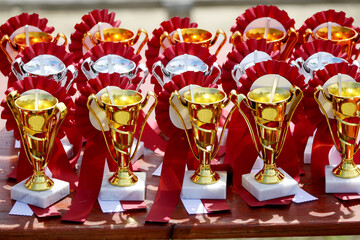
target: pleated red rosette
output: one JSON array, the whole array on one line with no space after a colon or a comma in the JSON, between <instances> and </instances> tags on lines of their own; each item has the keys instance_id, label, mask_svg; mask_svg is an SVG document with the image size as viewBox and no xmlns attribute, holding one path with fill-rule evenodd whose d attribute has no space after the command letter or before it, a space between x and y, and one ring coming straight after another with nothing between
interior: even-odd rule
<instances>
[{"instance_id":1,"label":"pleated red rosette","mask_svg":"<svg viewBox=\"0 0 360 240\"><path fill-rule=\"evenodd\" d=\"M353 29L357 32L359 33L360 31L359 27L353 26L354 19L351 17L346 17L346 15L344 11L337 12L333 9L328 9L330 10L322 11L318 12L311 16L310 18L306 19L302 26L298 29L299 35L300 36L298 42L299 45L305 42L303 37L307 29L314 30L319 26L324 23L330 22L339 24L341 26L349 27Z\"/></svg>"},{"instance_id":2,"label":"pleated red rosette","mask_svg":"<svg viewBox=\"0 0 360 240\"><path fill-rule=\"evenodd\" d=\"M308 87L304 93L304 105L306 114L310 122L317 130L314 136L314 138L311 156L311 164L312 176L316 178L322 178L325 174L325 165L329 164L328 154L331 148L334 144L331 137L325 117L320 110L318 105L315 101L314 94L316 87L320 85L322 86L332 77L340 73L345 74L355 79L355 81L360 82L360 74L357 67L346 63L327 64L324 69L315 72L314 78L309 81ZM354 158L355 162L360 163L360 159L357 153ZM332 125L334 132L335 130L335 120L329 119Z\"/></svg>"},{"instance_id":3,"label":"pleated red rosette","mask_svg":"<svg viewBox=\"0 0 360 240\"><path fill-rule=\"evenodd\" d=\"M226 62L223 64L222 69L221 82L224 90L228 95L231 90L237 88L235 81L232 76L232 71L235 65L239 64L243 61L245 57L254 52L255 50L264 52L268 54L273 60L277 60L280 55L280 51L273 51L273 43L267 43L265 39L258 39L260 40L253 39L249 39L235 46L230 53L228 53Z\"/></svg>"},{"instance_id":4,"label":"pleated red rosette","mask_svg":"<svg viewBox=\"0 0 360 240\"><path fill-rule=\"evenodd\" d=\"M151 74L153 64L157 61L156 59L160 54L161 45L160 44L160 37L165 31L169 33L171 33L177 29L180 28L180 29L185 28L195 28L197 27L197 23L190 23L190 18L187 17L183 18L177 17L173 17L167 21L163 21L158 29L155 29L152 33L152 38L148 41L147 45L148 47L146 51L145 52L146 60L146 64Z\"/></svg>"},{"instance_id":5,"label":"pleated red rosette","mask_svg":"<svg viewBox=\"0 0 360 240\"><path fill-rule=\"evenodd\" d=\"M54 43L37 43L27 47L22 51L20 52L16 58L21 58L24 64L28 63L30 61L34 58L38 56L46 54L47 55L52 55L56 57L62 61L67 68L70 65L74 65L74 54L72 53L67 52L66 48L62 45L60 46ZM12 86L12 85L17 79L13 73L12 72L9 76L8 87ZM73 83L69 89L68 94L72 96L76 93L76 88L75 90L74 85ZM70 81L69 77L65 84L66 87L69 83Z\"/></svg>"},{"instance_id":6,"label":"pleated red rosette","mask_svg":"<svg viewBox=\"0 0 360 240\"><path fill-rule=\"evenodd\" d=\"M164 67L173 59L178 56L186 54L195 56L202 60L204 63L208 65L209 69L213 64L216 60L216 56L211 54L208 49L209 48L201 47L200 45L191 43L179 43L175 45L166 49L165 50L161 55L156 58L156 61L161 61ZM156 94L157 94L162 91L162 88L154 76L152 76L151 81L154 85L154 90ZM163 73L161 72L159 68L158 69L157 67L156 72L160 77L163 77ZM217 74L219 73L215 70L213 74Z\"/></svg>"},{"instance_id":7,"label":"pleated red rosette","mask_svg":"<svg viewBox=\"0 0 360 240\"><path fill-rule=\"evenodd\" d=\"M170 120L169 111L170 106L169 99L172 93L173 92L191 84L195 84L204 87L217 87L212 83L214 79L212 76L204 77L203 73L197 72L185 72L172 78L169 83L167 83L158 95L158 104L155 109L156 119L160 128L167 137L169 138L163 161L162 170L157 194L152 207L146 219L147 222L161 222L165 223L170 220L178 202L180 196L186 165L188 162L188 166L194 166L196 161L189 148L189 144L185 136L185 130L177 128ZM191 136L191 131L188 132Z\"/></svg>"},{"instance_id":8,"label":"pleated red rosette","mask_svg":"<svg viewBox=\"0 0 360 240\"><path fill-rule=\"evenodd\" d=\"M27 77L23 80L14 82L12 87L6 91L6 95L16 89L20 94L33 89L38 89L43 90L49 93L53 96L57 98L59 102L63 102L67 107L68 113L60 128L55 141L51 159L48 165L53 174L53 177L63 180L68 181L70 184L71 189L76 189L77 179L76 174L72 171L72 167L61 143L60 139L64 137L73 125L73 120L74 104L70 96L66 92L65 88L61 87L53 81L49 81L46 77ZM20 139L20 134L15 120L7 104L5 99L1 102L1 106L4 108L1 114L1 118L6 120L5 128L9 131L13 130L15 138L18 140ZM17 168L16 180L19 182L23 180L31 175L33 171L33 167L31 166L26 158L25 152L22 150L20 153Z\"/></svg>"},{"instance_id":9,"label":"pleated red rosette","mask_svg":"<svg viewBox=\"0 0 360 240\"><path fill-rule=\"evenodd\" d=\"M292 55L290 59L290 62L297 59L301 57L305 62L310 56L311 56L316 53L321 52L326 52L331 54L335 57L346 59L348 54L341 52L341 46L336 44L329 40L326 40L318 39L311 42L305 43L300 46Z\"/></svg>"},{"instance_id":10,"label":"pleated red rosette","mask_svg":"<svg viewBox=\"0 0 360 240\"><path fill-rule=\"evenodd\" d=\"M87 107L87 103L88 97L92 94L96 94L101 90L108 86L115 86L124 89L136 89L135 85L128 85L128 81L127 77L120 77L120 75L116 73L112 74L104 73L100 73L97 78L89 80L85 86L79 90L79 95L75 102L76 106L75 113L75 125L79 130L87 141L82 160L82 164L79 181L79 185L77 193L71 204L67 212L61 220L75 222L84 222L87 218L91 211L93 206L97 199L101 186L105 162L106 157L111 171L117 166L110 155L109 155L102 132L94 127L90 121L89 115L89 111ZM111 141L109 132L105 132L109 141Z\"/></svg>"},{"instance_id":11,"label":"pleated red rosette","mask_svg":"<svg viewBox=\"0 0 360 240\"><path fill-rule=\"evenodd\" d=\"M246 123L238 111L236 111L230 121L227 141L225 158L224 163L230 163L233 167L233 180L234 188L248 205L254 207L268 205L280 205L289 204L292 200L292 196L260 202L256 199L242 187L242 175L250 172L255 161L258 156ZM293 85L295 85L304 90L306 86L303 75L299 74L297 69L284 62L270 60L258 63L246 70L246 74L240 78L241 85L236 90L238 93L247 94L250 90L253 83L260 77L269 74L277 74L287 79ZM296 147L294 142L289 131L286 137L285 144L281 154L276 160L276 165L284 170L296 180L298 181L300 176L299 167L299 159L296 153ZM253 116L247 108L243 107L242 108L253 125ZM296 122L296 115L300 115L297 110L302 107L300 103L295 112L292 122ZM241 144L238 143L241 139Z\"/></svg>"},{"instance_id":12,"label":"pleated red rosette","mask_svg":"<svg viewBox=\"0 0 360 240\"><path fill-rule=\"evenodd\" d=\"M22 13L22 14L12 17L5 22L5 23L0 26L0 39L5 35L11 36L16 30L26 25L32 26L36 27L42 31L42 32L51 33L54 31L54 27L51 27L47 26L48 19L44 18L39 18L39 15L35 13L31 14L26 13ZM7 77L10 72L10 66L11 64L6 56L3 51L0 51L0 71Z\"/></svg>"},{"instance_id":13,"label":"pleated red rosette","mask_svg":"<svg viewBox=\"0 0 360 240\"><path fill-rule=\"evenodd\" d=\"M95 62L102 57L110 54L117 55L134 62L137 67L141 59L141 55L134 53L134 48L126 46L122 43L106 42L95 46L85 53L85 54L79 62L78 69L77 87L80 89L86 85L88 80L84 74L81 69L81 65L85 59L90 57L93 62ZM134 85L138 84L142 77L138 76L131 81Z\"/></svg>"},{"instance_id":14,"label":"pleated red rosette","mask_svg":"<svg viewBox=\"0 0 360 240\"><path fill-rule=\"evenodd\" d=\"M115 13L113 12L109 13L108 9L101 10L97 9L83 16L81 19L82 21L74 26L75 32L70 35L71 43L69 44L69 48L70 52L74 53L74 61L78 62L82 58L83 54L83 48L82 41L84 34L91 30L94 26L100 22L104 23L108 23L114 27L118 27L122 21L119 20L115 21Z\"/></svg>"}]
</instances>

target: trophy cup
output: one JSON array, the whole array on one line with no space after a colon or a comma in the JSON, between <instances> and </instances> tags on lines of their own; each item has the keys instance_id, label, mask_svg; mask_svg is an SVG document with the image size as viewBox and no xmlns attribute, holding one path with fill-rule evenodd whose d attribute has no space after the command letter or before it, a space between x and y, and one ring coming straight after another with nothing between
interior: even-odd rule
<instances>
[{"instance_id":1,"label":"trophy cup","mask_svg":"<svg viewBox=\"0 0 360 240\"><path fill-rule=\"evenodd\" d=\"M0 42L0 47L4 53L7 57L10 63L14 62L13 61L12 54L8 51L6 46L9 46L12 51L18 53L26 48L26 47L36 43L43 42L53 42L57 44L58 44L61 37L64 40L63 45L66 46L67 44L67 40L66 36L62 33L58 33L56 37L54 39L49 33L43 32L34 32L30 31L29 33L27 26L25 26L25 32L17 35L12 39L7 35L3 36Z\"/></svg>"},{"instance_id":2,"label":"trophy cup","mask_svg":"<svg viewBox=\"0 0 360 240\"><path fill-rule=\"evenodd\" d=\"M148 40L148 34L145 29L141 28L139 28L137 33L136 35L131 31L127 29L113 27L115 28L107 28L101 29L100 25L99 24L100 30L98 31L93 35L89 32L87 32L84 36L82 40L82 43L86 50L88 50L92 47L89 47L86 43L85 39L89 38L91 42L94 46L104 42L121 42L125 44L127 46L132 46L136 44L139 40L142 32L145 36L144 39L141 43L136 52L136 54L139 54L141 50L144 46Z\"/></svg>"},{"instance_id":3,"label":"trophy cup","mask_svg":"<svg viewBox=\"0 0 360 240\"><path fill-rule=\"evenodd\" d=\"M6 101L16 121L20 134L23 148L27 158L34 169L31 177L13 186L11 190L11 198L17 200L37 206L45 208L61 199L69 194L69 183L59 180L49 178L45 173L45 168L51 157L52 150L57 133L63 121L67 114L67 109L64 103L58 103L57 99L48 93L38 89L26 91L20 95L16 90L7 95Z\"/></svg>"},{"instance_id":4,"label":"trophy cup","mask_svg":"<svg viewBox=\"0 0 360 240\"><path fill-rule=\"evenodd\" d=\"M218 47L215 53L215 55L217 55L226 42L227 37L225 33L225 32L220 29L218 29L214 37L213 37L211 32L208 31L203 29L193 28L183 28L177 30L170 34L169 33L165 31L160 37L160 44L164 50L166 47L163 42L166 37L171 45L175 45L176 43L183 42L199 44L204 47L208 48L212 46L217 42L219 35L223 35L224 38Z\"/></svg>"},{"instance_id":5,"label":"trophy cup","mask_svg":"<svg viewBox=\"0 0 360 240\"><path fill-rule=\"evenodd\" d=\"M360 168L354 163L353 158L354 154L359 150L358 136L359 130L360 114L359 110L360 96L360 83L354 82L340 82L334 83L327 87L326 92L322 86L318 86L314 93L314 97L322 112L325 116L334 144L342 159L341 163L336 167L327 165L325 168L326 192L329 193L343 193L360 192ZM337 135L334 135L329 118L331 118L323 105L324 100L322 100L316 95L321 91L324 99L331 104L333 116L336 123L336 129Z\"/></svg>"},{"instance_id":6,"label":"trophy cup","mask_svg":"<svg viewBox=\"0 0 360 240\"><path fill-rule=\"evenodd\" d=\"M132 201L144 200L145 194L145 183L146 173L134 173L129 169L129 164L136 154L137 149L141 138L146 121L157 104L157 100L155 94L150 91L145 99L139 92L131 90L125 90L115 87L107 87L105 92L101 94L100 99L94 94L90 95L88 99L87 106L90 112L95 118L100 127L104 137L105 142L109 152L113 159L117 164L117 170L109 175L104 176L101 189L98 197L103 200L134 200ZM150 96L155 100L146 115L140 130L139 138L135 147L135 151L131 154L134 137L137 127L137 122L140 111L146 106ZM109 143L103 126L93 106L91 104L93 100L97 107L106 114L106 119L107 125L110 131L111 141L111 146ZM115 158L112 153L112 147L115 152Z\"/></svg>"},{"instance_id":7,"label":"trophy cup","mask_svg":"<svg viewBox=\"0 0 360 240\"><path fill-rule=\"evenodd\" d=\"M246 122L256 149L260 158L264 161L264 167L257 173L253 173L242 175L242 184L244 188L260 201L272 199L295 194L297 187L297 182L293 179L285 172L276 168L275 161L280 154L284 145L289 125L294 112L301 100L303 95L301 90L297 87L291 87L290 91L282 88L277 88L275 83L273 87L263 87L255 88L247 94L247 97L242 94L237 95L233 89L232 94L237 96L235 104ZM251 124L248 118L242 110L240 106L242 101L249 108L254 118L257 135L257 140ZM290 107L287 106L291 103Z\"/></svg>"},{"instance_id":8,"label":"trophy cup","mask_svg":"<svg viewBox=\"0 0 360 240\"><path fill-rule=\"evenodd\" d=\"M217 132L219 125L221 110L227 106L230 100L226 98L226 94L221 90L190 85L190 90L185 89L185 92L182 94L177 91L173 92L169 100L170 105L175 111L185 129L186 136L191 150L195 157L199 162L199 167L195 172L191 171L186 171L181 195L185 198L208 199L226 199L226 172L216 172L212 170L210 165L211 161L216 155L219 149L222 138L227 124L231 116L235 109L235 107L231 110L227 118L220 136L220 139L216 145ZM192 137L189 136L185 121L190 120L192 131ZM181 112L183 107L186 112L185 117ZM192 142L195 142L196 150L192 148Z\"/></svg>"}]
</instances>

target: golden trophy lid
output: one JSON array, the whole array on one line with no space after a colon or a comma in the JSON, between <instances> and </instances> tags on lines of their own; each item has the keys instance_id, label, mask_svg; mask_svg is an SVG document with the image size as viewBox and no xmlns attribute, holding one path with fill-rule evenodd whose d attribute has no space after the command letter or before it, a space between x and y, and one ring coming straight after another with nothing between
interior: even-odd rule
<instances>
[{"instance_id":1,"label":"golden trophy lid","mask_svg":"<svg viewBox=\"0 0 360 240\"><path fill-rule=\"evenodd\" d=\"M103 31L104 41L111 42L125 42L133 38L134 37L134 33L131 31L127 29L121 28L104 28ZM101 40L101 36L99 31L97 31L94 35L95 38L100 41Z\"/></svg>"},{"instance_id":2,"label":"golden trophy lid","mask_svg":"<svg viewBox=\"0 0 360 240\"><path fill-rule=\"evenodd\" d=\"M357 33L351 28L343 26L332 26L331 29L331 40L334 41L342 41L352 39L356 37L357 35ZM327 27L326 27L319 29L316 33L317 37L321 39L328 40L328 32L329 28Z\"/></svg>"},{"instance_id":3,"label":"golden trophy lid","mask_svg":"<svg viewBox=\"0 0 360 240\"><path fill-rule=\"evenodd\" d=\"M212 38L212 33L206 30L197 28L182 28L184 29L180 29L181 34L184 42L195 43L204 43L208 41ZM177 42L180 42L179 32L177 31L175 31L173 35L173 39Z\"/></svg>"},{"instance_id":4,"label":"golden trophy lid","mask_svg":"<svg viewBox=\"0 0 360 240\"><path fill-rule=\"evenodd\" d=\"M268 33L266 37L267 42L279 41L285 38L286 34L282 31L274 28L268 28ZM266 30L266 28L253 28L246 32L245 35L247 39L260 39L265 38Z\"/></svg>"},{"instance_id":5,"label":"golden trophy lid","mask_svg":"<svg viewBox=\"0 0 360 240\"><path fill-rule=\"evenodd\" d=\"M194 88L187 91L183 94L183 98L187 100L186 101L197 104L211 104L221 102L226 96L226 94L222 91L218 89L212 88L206 88L201 87L197 88Z\"/></svg>"},{"instance_id":6,"label":"golden trophy lid","mask_svg":"<svg viewBox=\"0 0 360 240\"><path fill-rule=\"evenodd\" d=\"M19 108L25 110L37 111L41 111L50 109L57 105L58 101L55 97L45 91L35 89L24 92L17 100L16 98L15 105ZM37 90L39 92L36 94Z\"/></svg>"},{"instance_id":7,"label":"golden trophy lid","mask_svg":"<svg viewBox=\"0 0 360 240\"><path fill-rule=\"evenodd\" d=\"M108 92L103 93L100 97L101 102L102 102L107 105L114 106L130 106L138 104L142 101L143 97L139 92L131 90L115 89L110 91L111 97Z\"/></svg>"},{"instance_id":8,"label":"golden trophy lid","mask_svg":"<svg viewBox=\"0 0 360 240\"><path fill-rule=\"evenodd\" d=\"M253 90L248 93L247 95L250 100L254 102L261 103L277 103L281 102L286 101L290 98L290 93L288 90L281 88L276 88L275 91L272 101L270 102L271 93L273 88L271 87L261 87Z\"/></svg>"}]
</instances>

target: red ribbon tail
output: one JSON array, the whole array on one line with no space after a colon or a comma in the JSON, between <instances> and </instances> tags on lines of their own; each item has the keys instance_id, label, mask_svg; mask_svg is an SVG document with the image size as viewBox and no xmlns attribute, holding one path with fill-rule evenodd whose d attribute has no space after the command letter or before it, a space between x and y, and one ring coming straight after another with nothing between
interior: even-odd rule
<instances>
[{"instance_id":1,"label":"red ribbon tail","mask_svg":"<svg viewBox=\"0 0 360 240\"><path fill-rule=\"evenodd\" d=\"M175 134L170 138L165 152L160 180L158 190L155 198L154 203L148 215L145 220L148 222L158 222L167 223L170 219L177 205L180 196L184 175L187 155L189 146L187 141L184 135L184 131L180 134Z\"/></svg>"},{"instance_id":2,"label":"red ribbon tail","mask_svg":"<svg viewBox=\"0 0 360 240\"><path fill-rule=\"evenodd\" d=\"M76 194L68 210L61 220L65 221L78 222L82 223L85 222L93 207L97 199L101 186L103 175L105 159L105 155L107 151L104 141L100 143L92 141L88 141L85 148L82 163L81 171L79 181L79 186Z\"/></svg>"},{"instance_id":3,"label":"red ribbon tail","mask_svg":"<svg viewBox=\"0 0 360 240\"><path fill-rule=\"evenodd\" d=\"M66 135L69 141L73 146L73 155L69 160L71 167L74 168L80 156L82 148L83 141L82 140L82 136L80 133L80 132L73 128L70 129L72 130L68 130L66 131Z\"/></svg>"}]
</instances>

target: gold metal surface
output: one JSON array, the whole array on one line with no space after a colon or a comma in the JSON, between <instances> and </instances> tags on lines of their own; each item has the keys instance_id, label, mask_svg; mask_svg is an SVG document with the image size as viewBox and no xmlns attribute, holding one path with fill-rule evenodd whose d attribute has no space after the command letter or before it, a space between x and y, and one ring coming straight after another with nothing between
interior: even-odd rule
<instances>
[{"instance_id":1,"label":"gold metal surface","mask_svg":"<svg viewBox=\"0 0 360 240\"><path fill-rule=\"evenodd\" d=\"M290 92L281 88L276 88L273 101L270 101L270 95L273 87L267 87L257 88L248 93L247 97L242 94L237 95L234 89L231 94L238 96L234 102L246 122L256 149L259 155L264 160L264 166L262 170L255 175L255 180L260 183L267 184L275 184L280 182L284 179L284 175L276 168L275 161L281 152L286 138L289 125L294 112L302 98L303 95L301 90L296 86L291 88ZM240 106L242 102L251 110L255 123L257 135L256 136L249 120L242 110ZM289 110L287 114L286 113L287 107ZM287 106L291 103L290 108ZM260 146L257 145L259 141Z\"/></svg>"},{"instance_id":2,"label":"gold metal surface","mask_svg":"<svg viewBox=\"0 0 360 240\"><path fill-rule=\"evenodd\" d=\"M99 30L92 36L90 32L87 32L84 36L82 40L83 46L88 50L90 49L85 42L85 40L88 36L94 46L100 43L107 42L114 42L116 43L121 42L125 44L127 46L132 46L137 43L140 38L141 34L145 34L144 38L137 51L136 54L139 54L141 50L147 42L148 40L148 34L146 30L142 28L139 28L137 34L135 35L132 31L127 29L114 27L115 28L106 28L102 30L104 39L101 38L101 34Z\"/></svg>"},{"instance_id":3,"label":"gold metal surface","mask_svg":"<svg viewBox=\"0 0 360 240\"><path fill-rule=\"evenodd\" d=\"M108 93L105 93L100 96L100 100L93 94L89 96L87 106L89 110L98 122L102 132L109 152L113 159L117 164L117 171L109 178L109 182L114 186L125 187L134 185L139 180L130 169L129 164L136 154L146 121L157 104L157 99L154 93L150 91L144 100L143 96L138 92L130 90L115 89L111 91L112 100ZM115 151L115 157L113 156L111 148L107 140L106 134L98 117L95 112L91 107L91 102L94 100L98 107L106 112L106 117L112 142L111 143ZM133 154L131 155L134 136L137 128L137 123L140 112L147 104L150 96L154 98L154 102L146 115L140 130L140 134Z\"/></svg>"},{"instance_id":4,"label":"gold metal surface","mask_svg":"<svg viewBox=\"0 0 360 240\"><path fill-rule=\"evenodd\" d=\"M328 124L331 136L335 146L342 158L342 162L332 170L334 175L341 178L354 178L360 176L360 170L354 162L353 160L353 156L359 149L360 144L356 142L359 130L360 116L360 84L356 82L342 82L341 85L342 93L340 97L339 92L339 86L337 82L329 86L326 91L319 85L314 93L314 97L325 117ZM317 94L321 91L325 99L331 103L336 123L337 138L339 141L340 145L338 145L331 127L330 122L325 110L319 100Z\"/></svg>"},{"instance_id":5,"label":"gold metal surface","mask_svg":"<svg viewBox=\"0 0 360 240\"><path fill-rule=\"evenodd\" d=\"M174 31L174 32L171 37L166 31L161 35L160 40L160 45L164 48L162 49L166 49L166 47L163 43L164 38L167 38L169 43L173 45L180 42L193 43L198 44L204 47L208 48L212 46L217 42L219 35L223 35L223 39L219 46L218 47L215 53L215 55L217 55L225 43L227 38L225 32L220 29L218 29L214 37L212 33L206 30L197 28L182 28L184 29L179 29L183 39L181 41L178 31Z\"/></svg>"},{"instance_id":6,"label":"gold metal surface","mask_svg":"<svg viewBox=\"0 0 360 240\"><path fill-rule=\"evenodd\" d=\"M199 162L199 167L191 177L192 182L205 185L216 183L220 178L216 172L212 170L210 165L211 161L216 155L219 149L223 136L224 130L226 127L231 116L236 108L234 106L227 117L217 145L216 147L215 145L221 112L222 109L228 105L230 98L226 100L226 94L221 90L210 88L197 87L192 90L192 93L187 91L181 96L177 91L173 92L169 100L171 106L177 114L185 129L186 127L184 120L179 111L172 101L173 97L176 96L181 104L188 109L189 116L192 128L193 137L193 141L191 139L186 129L185 132L191 151ZM192 146L192 142L194 141L197 149L195 152Z\"/></svg>"},{"instance_id":7,"label":"gold metal surface","mask_svg":"<svg viewBox=\"0 0 360 240\"><path fill-rule=\"evenodd\" d=\"M55 139L57 133L67 113L67 107L62 103L58 103L57 99L51 95L46 93L39 93L37 98L34 93L19 95L16 90L7 95L7 103L16 121L20 134L22 142L26 155L31 165L34 167L33 174L25 183L25 187L34 191L40 191L49 190L54 184L52 180L45 174L44 170L50 159L52 149ZM36 110L35 101L38 101L38 105Z\"/></svg>"}]
</instances>

